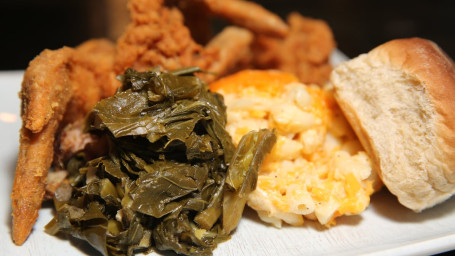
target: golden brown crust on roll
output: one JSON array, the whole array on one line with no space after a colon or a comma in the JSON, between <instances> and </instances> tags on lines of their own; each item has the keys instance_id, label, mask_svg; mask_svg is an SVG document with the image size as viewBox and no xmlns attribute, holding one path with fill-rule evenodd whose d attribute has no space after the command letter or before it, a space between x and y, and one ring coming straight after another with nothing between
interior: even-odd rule
<instances>
[{"instance_id":1,"label":"golden brown crust on roll","mask_svg":"<svg viewBox=\"0 0 455 256\"><path fill-rule=\"evenodd\" d=\"M455 64L434 42L418 38L392 40L371 51L341 65L332 72L331 81L336 90L336 97L348 120L349 120L364 146L371 156L378 172L384 183L403 205L417 212L430 207L445 200L455 193Z\"/></svg>"}]
</instances>

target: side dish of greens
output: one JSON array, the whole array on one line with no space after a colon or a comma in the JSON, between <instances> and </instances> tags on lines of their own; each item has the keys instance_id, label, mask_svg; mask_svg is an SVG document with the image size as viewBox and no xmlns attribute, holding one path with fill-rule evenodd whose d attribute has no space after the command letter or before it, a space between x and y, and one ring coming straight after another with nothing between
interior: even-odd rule
<instances>
[{"instance_id":1,"label":"side dish of greens","mask_svg":"<svg viewBox=\"0 0 455 256\"><path fill-rule=\"evenodd\" d=\"M54 235L58 233L69 234L77 238L85 240L104 255L132 255L138 252L149 252L153 250L172 250L179 254L192 255L210 255L219 242L227 240L239 222L249 193L255 189L258 170L266 155L274 145L276 138L274 132L269 130L252 131L245 136L236 148L224 127L226 122L226 108L220 95L209 91L207 84L194 75L198 68L189 68L175 71L158 71L138 72L130 68L121 77L122 85L114 96L100 101L88 116L86 122L86 130L106 145L105 153L89 159L87 155L81 152L72 157L66 165L69 184L62 184L55 194L56 217L46 226L47 232Z\"/></svg>"}]
</instances>

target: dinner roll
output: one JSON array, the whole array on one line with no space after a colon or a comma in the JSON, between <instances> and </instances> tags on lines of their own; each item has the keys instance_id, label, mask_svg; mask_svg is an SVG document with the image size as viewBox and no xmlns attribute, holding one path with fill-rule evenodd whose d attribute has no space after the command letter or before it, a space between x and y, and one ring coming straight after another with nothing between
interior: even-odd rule
<instances>
[{"instance_id":1,"label":"dinner roll","mask_svg":"<svg viewBox=\"0 0 455 256\"><path fill-rule=\"evenodd\" d=\"M343 112L352 126L364 147L372 159L374 167L387 187L398 199L401 204L417 212L442 202L455 193L455 63L435 43L421 38L410 38L393 40L379 46L368 53L359 56L336 67L331 74L331 82L335 89L335 96Z\"/></svg>"}]
</instances>

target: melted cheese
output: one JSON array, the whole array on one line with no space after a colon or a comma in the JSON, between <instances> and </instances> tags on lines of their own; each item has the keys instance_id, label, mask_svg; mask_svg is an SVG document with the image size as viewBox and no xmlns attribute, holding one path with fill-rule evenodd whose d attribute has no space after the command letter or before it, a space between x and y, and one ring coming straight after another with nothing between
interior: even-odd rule
<instances>
[{"instance_id":1,"label":"melted cheese","mask_svg":"<svg viewBox=\"0 0 455 256\"><path fill-rule=\"evenodd\" d=\"M267 157L259 173L256 190L251 193L248 199L248 205L257 211L261 219L280 228L283 221L292 225L302 225L304 217L317 221L326 226L334 225L336 216L360 214L369 204L370 196L373 192L371 177L373 175L371 163L332 97L331 91L314 85L304 85L290 74L278 71L262 71L248 70L229 76L210 85L211 89L220 93L224 96L227 107L228 122L226 127L236 143L249 131L264 128L275 129L277 134L277 143Z\"/></svg>"}]
</instances>

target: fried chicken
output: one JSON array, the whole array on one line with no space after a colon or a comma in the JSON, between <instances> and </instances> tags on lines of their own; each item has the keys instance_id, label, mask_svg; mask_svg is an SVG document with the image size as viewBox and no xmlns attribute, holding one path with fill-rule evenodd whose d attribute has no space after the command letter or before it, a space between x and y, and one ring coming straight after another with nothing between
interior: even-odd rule
<instances>
[{"instance_id":1,"label":"fried chicken","mask_svg":"<svg viewBox=\"0 0 455 256\"><path fill-rule=\"evenodd\" d=\"M45 192L46 177L53 161L54 153L61 154L69 154L54 148L54 142L59 133L58 131L66 125L82 119L91 108L101 99L113 94L116 87L116 83L112 69L114 48L113 44L104 40L91 40L74 49L67 47L56 50L45 50L31 62L25 72L20 95L22 103L22 112L23 126L20 132L20 145L13 189L11 194L13 215L13 239L16 244L21 245L29 235L37 218Z\"/></svg>"},{"instance_id":2,"label":"fried chicken","mask_svg":"<svg viewBox=\"0 0 455 256\"><path fill-rule=\"evenodd\" d=\"M72 92L69 82L70 58L74 50L66 47L55 51L45 50L31 62L25 73L20 96L22 101L22 112L23 126L20 132L20 146L15 176L11 198L13 214L13 241L19 245L23 244L30 233L37 218L45 191L44 185L47 174L52 162L52 157L54 150L54 142L55 134L63 117L65 107L71 98Z\"/></svg>"},{"instance_id":3,"label":"fried chicken","mask_svg":"<svg viewBox=\"0 0 455 256\"><path fill-rule=\"evenodd\" d=\"M329 62L329 58L336 45L332 31L326 22L321 20L305 17L297 13L291 13L287 18L290 28L289 34L284 38L275 38L262 35L258 35L255 40L252 47L254 54L253 67L264 69L277 69L289 72L294 74L299 78L301 82L310 84L313 83L321 85L327 81L332 68Z\"/></svg>"},{"instance_id":4,"label":"fried chicken","mask_svg":"<svg viewBox=\"0 0 455 256\"><path fill-rule=\"evenodd\" d=\"M287 35L289 28L288 26L279 16L272 13L256 3L240 0L226 0L222 1L216 0L192 0L195 1L202 1L213 15L221 17L238 26L246 28L257 34L260 34L275 37L283 37Z\"/></svg>"},{"instance_id":5,"label":"fried chicken","mask_svg":"<svg viewBox=\"0 0 455 256\"><path fill-rule=\"evenodd\" d=\"M131 16L131 23L127 28L125 32L117 41L114 69L117 74L123 73L128 68L133 68L139 71L144 71L156 66L160 66L164 69L176 69L187 66L194 66L197 59L201 59L198 64L203 68L208 65L203 63L201 57L203 47L195 42L192 38L189 29L184 26L183 14L176 8L171 8L163 7L163 0L150 1L134 0L130 0L129 5Z\"/></svg>"},{"instance_id":6,"label":"fried chicken","mask_svg":"<svg viewBox=\"0 0 455 256\"><path fill-rule=\"evenodd\" d=\"M71 57L69 78L74 95L70 101L65 114L63 125L76 121L76 120L84 118L86 113L101 99L105 98L114 94L116 90L120 85L120 81L116 80L116 75L113 71L113 67L115 52L115 44L105 39L93 39L83 43L75 48L75 53Z\"/></svg>"},{"instance_id":7,"label":"fried chicken","mask_svg":"<svg viewBox=\"0 0 455 256\"><path fill-rule=\"evenodd\" d=\"M163 6L164 0L150 1L130 0L131 22L127 29L117 42L117 53L115 59L115 73L121 73L130 67L140 71L144 71L153 67L159 66L164 69L171 70L191 66L197 66L204 70L211 72L212 76L204 76L204 80L210 81L230 72L231 68L245 61L244 57L249 53L254 32L281 37L287 34L288 26L277 16L256 4L250 2L237 0L224 1L200 0L182 1L187 4L192 3L203 4L214 15L219 15L250 30L240 28L236 30L232 28L224 30L209 41L206 46L198 44L192 37L191 32L185 25L184 16L176 7ZM195 15L194 12L185 12L189 15ZM256 10L259 15L252 15Z\"/></svg>"}]
</instances>

